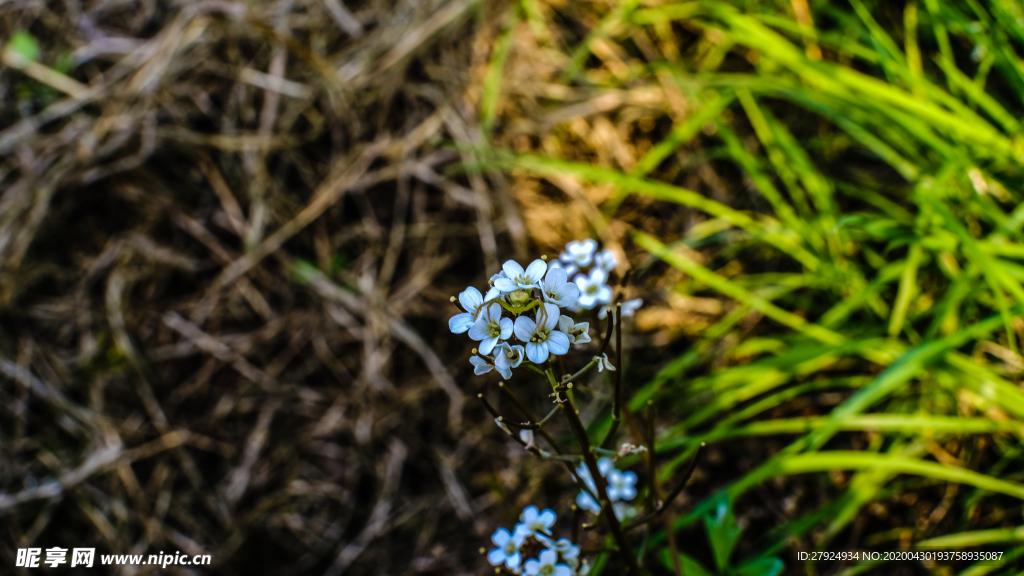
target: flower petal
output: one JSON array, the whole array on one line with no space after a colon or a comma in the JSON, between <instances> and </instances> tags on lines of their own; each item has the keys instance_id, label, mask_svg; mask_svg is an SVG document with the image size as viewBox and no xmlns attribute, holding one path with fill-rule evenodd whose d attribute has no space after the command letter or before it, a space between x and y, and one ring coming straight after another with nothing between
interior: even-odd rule
<instances>
[{"instance_id":1,"label":"flower petal","mask_svg":"<svg viewBox=\"0 0 1024 576\"><path fill-rule=\"evenodd\" d=\"M474 372L476 375L480 375L484 374L493 370L494 366L478 356L471 356L470 361L474 366Z\"/></svg>"},{"instance_id":2,"label":"flower petal","mask_svg":"<svg viewBox=\"0 0 1024 576\"><path fill-rule=\"evenodd\" d=\"M578 299L580 292L579 288L575 285L570 283L564 283L555 291L558 304L564 307L567 307L575 304Z\"/></svg>"},{"instance_id":3,"label":"flower petal","mask_svg":"<svg viewBox=\"0 0 1024 576\"><path fill-rule=\"evenodd\" d=\"M550 267L545 277L544 283L546 287L556 288L561 286L566 283L567 274L565 270L561 268Z\"/></svg>"},{"instance_id":4,"label":"flower petal","mask_svg":"<svg viewBox=\"0 0 1024 576\"><path fill-rule=\"evenodd\" d=\"M597 301L604 303L610 302L612 297L612 290L608 285L603 285L599 290L596 296Z\"/></svg>"},{"instance_id":5,"label":"flower petal","mask_svg":"<svg viewBox=\"0 0 1024 576\"><path fill-rule=\"evenodd\" d=\"M512 536L511 532L503 527L496 530L492 535L491 539L494 544L499 547L503 547L508 541Z\"/></svg>"},{"instance_id":6,"label":"flower petal","mask_svg":"<svg viewBox=\"0 0 1024 576\"><path fill-rule=\"evenodd\" d=\"M467 288L461 293L459 295L459 301L467 312L473 313L484 301L479 290L472 286Z\"/></svg>"},{"instance_id":7,"label":"flower petal","mask_svg":"<svg viewBox=\"0 0 1024 576\"><path fill-rule=\"evenodd\" d=\"M539 520L545 527L549 527L553 525L556 519L556 515L554 511L550 509L545 509L539 516Z\"/></svg>"},{"instance_id":8,"label":"flower petal","mask_svg":"<svg viewBox=\"0 0 1024 576\"><path fill-rule=\"evenodd\" d=\"M503 378L503 379L507 380L511 378L512 372L511 368L508 367L508 365L501 365L496 362L496 369Z\"/></svg>"},{"instance_id":9,"label":"flower petal","mask_svg":"<svg viewBox=\"0 0 1024 576\"><path fill-rule=\"evenodd\" d=\"M450 318L449 323L450 332L457 334L463 333L469 330L474 323L473 314L467 312L458 314Z\"/></svg>"},{"instance_id":10,"label":"flower petal","mask_svg":"<svg viewBox=\"0 0 1024 576\"><path fill-rule=\"evenodd\" d=\"M482 340L479 346L479 353L485 355L490 354L498 342L498 337L489 337Z\"/></svg>"},{"instance_id":11,"label":"flower petal","mask_svg":"<svg viewBox=\"0 0 1024 576\"><path fill-rule=\"evenodd\" d=\"M549 352L546 344L542 343L538 344L539 343L528 342L525 347L527 357L533 362L538 364L542 363L548 359Z\"/></svg>"},{"instance_id":12,"label":"flower petal","mask_svg":"<svg viewBox=\"0 0 1024 576\"><path fill-rule=\"evenodd\" d=\"M569 333L575 324L574 320L571 317L564 315L559 316L558 329L563 332Z\"/></svg>"},{"instance_id":13,"label":"flower petal","mask_svg":"<svg viewBox=\"0 0 1024 576\"><path fill-rule=\"evenodd\" d=\"M559 309L556 305L548 303L542 304L543 312L538 311L538 324L542 324L548 331L555 330L560 317Z\"/></svg>"},{"instance_id":14,"label":"flower petal","mask_svg":"<svg viewBox=\"0 0 1024 576\"><path fill-rule=\"evenodd\" d=\"M507 568L514 569L519 566L522 557L520 552L516 551L513 555L507 557L505 564Z\"/></svg>"},{"instance_id":15,"label":"flower petal","mask_svg":"<svg viewBox=\"0 0 1024 576\"><path fill-rule=\"evenodd\" d=\"M512 336L514 327L513 321L509 318L501 318L499 325L501 329L500 336L500 340L506 340Z\"/></svg>"},{"instance_id":16,"label":"flower petal","mask_svg":"<svg viewBox=\"0 0 1024 576\"><path fill-rule=\"evenodd\" d=\"M588 493L581 491L576 498L577 505L581 508L596 514L600 511L600 506Z\"/></svg>"},{"instance_id":17,"label":"flower petal","mask_svg":"<svg viewBox=\"0 0 1024 576\"><path fill-rule=\"evenodd\" d=\"M506 293L513 292L519 289L518 285L510 279L504 278L500 278L494 281L494 287L498 289L501 292Z\"/></svg>"},{"instance_id":18,"label":"flower petal","mask_svg":"<svg viewBox=\"0 0 1024 576\"><path fill-rule=\"evenodd\" d=\"M540 259L536 259L528 266L525 272L526 276L529 277L531 283L537 285L544 276L547 269L547 263Z\"/></svg>"},{"instance_id":19,"label":"flower petal","mask_svg":"<svg viewBox=\"0 0 1024 576\"><path fill-rule=\"evenodd\" d=\"M568 352L570 344L569 338L565 333L558 331L552 331L549 335L546 343L551 354L558 355L566 354Z\"/></svg>"},{"instance_id":20,"label":"flower petal","mask_svg":"<svg viewBox=\"0 0 1024 576\"><path fill-rule=\"evenodd\" d=\"M490 337L488 330L489 324L485 318L481 317L469 328L469 337L474 340L483 340Z\"/></svg>"},{"instance_id":21,"label":"flower petal","mask_svg":"<svg viewBox=\"0 0 1024 576\"><path fill-rule=\"evenodd\" d=\"M547 549L539 553L539 560L541 564L546 564L553 565L557 560L557 553L555 550Z\"/></svg>"},{"instance_id":22,"label":"flower petal","mask_svg":"<svg viewBox=\"0 0 1024 576\"><path fill-rule=\"evenodd\" d=\"M521 266L513 260L509 260L504 263L502 267L508 279L515 279L525 274L525 272ZM495 285L497 285L499 280L495 280Z\"/></svg>"},{"instance_id":23,"label":"flower petal","mask_svg":"<svg viewBox=\"0 0 1024 576\"><path fill-rule=\"evenodd\" d=\"M504 551L501 547L492 549L488 552L487 557L489 563L494 566L497 566L505 563L506 556Z\"/></svg>"},{"instance_id":24,"label":"flower petal","mask_svg":"<svg viewBox=\"0 0 1024 576\"><path fill-rule=\"evenodd\" d=\"M518 339L524 342L528 342L536 330L536 323L531 319L524 316L519 316L514 323L514 333Z\"/></svg>"},{"instance_id":25,"label":"flower petal","mask_svg":"<svg viewBox=\"0 0 1024 576\"><path fill-rule=\"evenodd\" d=\"M528 525L535 521L539 513L539 509L533 505L528 505L522 512L520 518L522 522Z\"/></svg>"}]
</instances>

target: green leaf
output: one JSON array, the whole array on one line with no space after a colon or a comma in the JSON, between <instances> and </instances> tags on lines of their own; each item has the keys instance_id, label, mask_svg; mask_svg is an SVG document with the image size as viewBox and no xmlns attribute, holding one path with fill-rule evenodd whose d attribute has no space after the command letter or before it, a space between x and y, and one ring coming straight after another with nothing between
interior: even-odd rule
<instances>
[{"instance_id":1,"label":"green leaf","mask_svg":"<svg viewBox=\"0 0 1024 576\"><path fill-rule=\"evenodd\" d=\"M689 556L681 552L678 554L682 572L687 576L715 576L712 572L706 569L701 563ZM659 555L664 566L670 570L674 570L674 564L672 559L671 552L666 548L662 548Z\"/></svg>"},{"instance_id":2,"label":"green leaf","mask_svg":"<svg viewBox=\"0 0 1024 576\"><path fill-rule=\"evenodd\" d=\"M41 53L38 43L32 35L25 31L19 30L14 33L8 43L7 49L28 61L37 61Z\"/></svg>"},{"instance_id":3,"label":"green leaf","mask_svg":"<svg viewBox=\"0 0 1024 576\"><path fill-rule=\"evenodd\" d=\"M728 565L730 557L744 529L737 525L731 507L730 500L726 497L719 501L713 512L705 516L705 526L712 548L718 572L724 572Z\"/></svg>"},{"instance_id":4,"label":"green leaf","mask_svg":"<svg viewBox=\"0 0 1024 576\"><path fill-rule=\"evenodd\" d=\"M755 560L737 568L730 572L730 576L776 576L782 572L784 565L780 559L772 557Z\"/></svg>"}]
</instances>

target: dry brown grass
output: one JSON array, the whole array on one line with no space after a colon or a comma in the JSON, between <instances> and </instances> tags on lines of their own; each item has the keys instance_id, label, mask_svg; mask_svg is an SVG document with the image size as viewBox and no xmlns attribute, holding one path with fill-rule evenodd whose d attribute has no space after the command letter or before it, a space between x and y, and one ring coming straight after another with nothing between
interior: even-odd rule
<instances>
[{"instance_id":1,"label":"dry brown grass","mask_svg":"<svg viewBox=\"0 0 1024 576\"><path fill-rule=\"evenodd\" d=\"M473 86L495 27L493 7L464 0L411 2L317 0L160 2L0 1L0 39L25 29L41 41L41 62L29 65L9 55L0 75L0 530L0 566L13 567L17 547L96 547L98 554L147 554L170 550L214 556L210 570L167 569L172 573L295 574L469 573L481 563L476 550L493 530L496 496L523 484L514 465L493 485L495 457L506 465L504 443L476 405L465 404L479 384L467 384L466 352L447 333L448 297L510 255L524 255L528 239L508 182L498 175L448 176L444 168L461 158L442 142L479 142ZM59 54L70 54L77 64L69 76L55 70Z\"/></svg>"}]
</instances>

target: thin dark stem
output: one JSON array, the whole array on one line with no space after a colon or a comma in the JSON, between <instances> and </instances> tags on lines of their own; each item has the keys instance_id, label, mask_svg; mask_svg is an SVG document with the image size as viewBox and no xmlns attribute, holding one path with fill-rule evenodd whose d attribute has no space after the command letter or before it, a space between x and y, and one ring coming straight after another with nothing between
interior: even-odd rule
<instances>
[{"instance_id":1,"label":"thin dark stem","mask_svg":"<svg viewBox=\"0 0 1024 576\"><path fill-rule=\"evenodd\" d=\"M647 436L646 440L647 446L647 473L649 486L648 497L648 511L653 512L657 507L658 495L659 497L658 483L655 468L655 408L652 400L647 402Z\"/></svg>"},{"instance_id":2,"label":"thin dark stem","mask_svg":"<svg viewBox=\"0 0 1024 576\"><path fill-rule=\"evenodd\" d=\"M620 324L621 320L621 304L616 304L614 315L614 321L609 323L616 325L616 341L615 366L616 370L612 372L612 376L614 388L613 393L613 418L612 425L600 446L607 448L611 445L614 440L614 436L621 423L621 407L622 403L621 394L621 374L623 370L621 359L622 357L622 332Z\"/></svg>"},{"instance_id":3,"label":"thin dark stem","mask_svg":"<svg viewBox=\"0 0 1024 576\"><path fill-rule=\"evenodd\" d=\"M530 422L535 422L536 418L532 411L523 404L514 392L508 386L503 383L499 383L499 387L509 398ZM554 439L547 431L541 427L537 429L541 435L551 446L555 453L559 454L563 453L562 449Z\"/></svg>"},{"instance_id":4,"label":"thin dark stem","mask_svg":"<svg viewBox=\"0 0 1024 576\"><path fill-rule=\"evenodd\" d=\"M497 421L520 429L539 430L540 425L527 422L528 423L520 423L507 419L499 414L495 408L490 404L482 394L478 394L478 397L482 402L487 410Z\"/></svg>"},{"instance_id":5,"label":"thin dark stem","mask_svg":"<svg viewBox=\"0 0 1024 576\"><path fill-rule=\"evenodd\" d=\"M607 482L600 472L584 426L570 398L568 402L559 404L568 421L573 432L583 451L584 460L597 489L602 510L607 509L605 520L630 573L638 576L642 574L636 558L631 549L622 526L612 511L611 501L607 494ZM554 376L549 372L549 378L554 385Z\"/></svg>"},{"instance_id":6,"label":"thin dark stem","mask_svg":"<svg viewBox=\"0 0 1024 576\"><path fill-rule=\"evenodd\" d=\"M536 418L531 410L525 406L511 389L503 383L499 383L499 387L510 399L525 416L532 422L536 420ZM548 443L556 454L563 454L561 447L550 434L540 424L537 431ZM593 497L594 495L582 480L576 473L574 466L569 461L563 461L566 468L582 490L589 494ZM551 416L550 414L544 418L545 423ZM542 372L541 374L547 378L549 374Z\"/></svg>"},{"instance_id":7,"label":"thin dark stem","mask_svg":"<svg viewBox=\"0 0 1024 576\"><path fill-rule=\"evenodd\" d=\"M484 394L478 394L478 398L480 399L484 406L487 411L495 418L500 418L500 414L497 411L483 395Z\"/></svg>"},{"instance_id":8,"label":"thin dark stem","mask_svg":"<svg viewBox=\"0 0 1024 576\"><path fill-rule=\"evenodd\" d=\"M579 506L573 504L572 509L572 523L571 542L578 542L579 528L580 522L581 510Z\"/></svg>"},{"instance_id":9,"label":"thin dark stem","mask_svg":"<svg viewBox=\"0 0 1024 576\"><path fill-rule=\"evenodd\" d=\"M561 383L564 385L570 383L577 378L593 367L598 362L595 360L593 360L575 373L567 378L564 378Z\"/></svg>"},{"instance_id":10,"label":"thin dark stem","mask_svg":"<svg viewBox=\"0 0 1024 576\"><path fill-rule=\"evenodd\" d=\"M636 520L624 529L629 530L645 524L662 514L668 508L671 503L684 489L696 467L700 453L700 448L699 446L682 478L676 487L672 490L661 504L652 512ZM703 447L704 443L700 445Z\"/></svg>"},{"instance_id":11,"label":"thin dark stem","mask_svg":"<svg viewBox=\"0 0 1024 576\"><path fill-rule=\"evenodd\" d=\"M596 356L600 356L605 353L608 346L611 340L612 331L616 323L614 317L609 317L607 329L603 339L602 344Z\"/></svg>"}]
</instances>

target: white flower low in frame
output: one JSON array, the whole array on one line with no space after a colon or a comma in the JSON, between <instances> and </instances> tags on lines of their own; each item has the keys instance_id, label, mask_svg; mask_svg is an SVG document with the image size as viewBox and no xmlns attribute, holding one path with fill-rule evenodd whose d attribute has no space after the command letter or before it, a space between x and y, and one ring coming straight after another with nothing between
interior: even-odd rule
<instances>
[{"instance_id":1,"label":"white flower low in frame","mask_svg":"<svg viewBox=\"0 0 1024 576\"><path fill-rule=\"evenodd\" d=\"M556 515L553 510L547 509L541 511L535 506L532 505L527 507L522 511L520 519L522 528L517 525L517 531L521 530L532 537L541 534L551 536L551 527L554 523L556 519Z\"/></svg>"},{"instance_id":2,"label":"white flower low in frame","mask_svg":"<svg viewBox=\"0 0 1024 576\"><path fill-rule=\"evenodd\" d=\"M518 569L522 562L522 556L520 550L524 543L526 536L523 534L515 534L504 528L499 528L491 537L492 541L496 547L490 551L487 555L488 562L495 566L499 566L503 565L512 570Z\"/></svg>"},{"instance_id":3,"label":"white flower low in frame","mask_svg":"<svg viewBox=\"0 0 1024 576\"><path fill-rule=\"evenodd\" d=\"M538 559L531 559L526 561L525 566L525 573L529 576L572 576L573 570L567 564L556 564L558 557L558 553L554 550L548 549L541 552Z\"/></svg>"}]
</instances>

